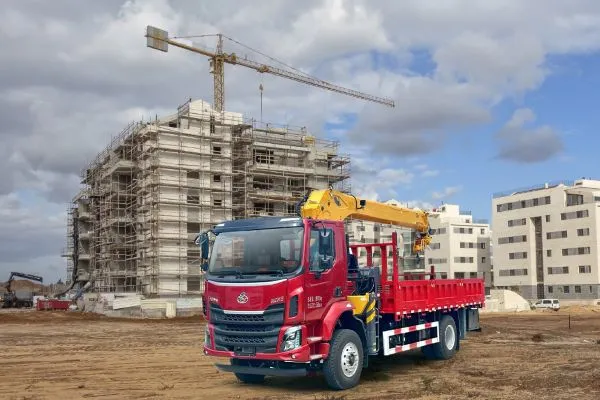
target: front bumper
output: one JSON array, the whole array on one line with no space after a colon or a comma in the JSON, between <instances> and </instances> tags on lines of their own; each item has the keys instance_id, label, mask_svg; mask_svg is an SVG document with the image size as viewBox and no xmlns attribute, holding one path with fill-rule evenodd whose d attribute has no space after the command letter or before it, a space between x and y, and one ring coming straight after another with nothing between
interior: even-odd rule
<instances>
[{"instance_id":1,"label":"front bumper","mask_svg":"<svg viewBox=\"0 0 600 400\"><path fill-rule=\"evenodd\" d=\"M209 356L230 358L260 360L278 361L298 363L306 363L310 362L310 344L306 344L298 348L287 352L271 353L258 353L246 355L229 351L220 351L204 347L204 354Z\"/></svg>"},{"instance_id":2,"label":"front bumper","mask_svg":"<svg viewBox=\"0 0 600 400\"><path fill-rule=\"evenodd\" d=\"M226 372L246 374L271 376L288 377L299 377L306 376L308 372L307 368L300 367L294 368L261 367L255 366L234 365L222 364L215 364L215 366L221 370Z\"/></svg>"}]
</instances>

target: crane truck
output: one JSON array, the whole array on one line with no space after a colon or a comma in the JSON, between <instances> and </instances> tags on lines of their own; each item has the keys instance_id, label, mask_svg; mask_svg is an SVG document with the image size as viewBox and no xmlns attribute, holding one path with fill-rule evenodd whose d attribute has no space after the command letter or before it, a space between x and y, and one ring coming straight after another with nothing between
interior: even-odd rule
<instances>
[{"instance_id":1,"label":"crane truck","mask_svg":"<svg viewBox=\"0 0 600 400\"><path fill-rule=\"evenodd\" d=\"M5 285L6 292L3 297L2 308L10 308L33 307L33 292L30 290L23 290L19 289L15 290L12 289L12 283L15 277L18 277L43 283L43 278L40 276L16 272L11 272L9 279Z\"/></svg>"},{"instance_id":2,"label":"crane truck","mask_svg":"<svg viewBox=\"0 0 600 400\"><path fill-rule=\"evenodd\" d=\"M204 335L204 354L227 361L215 363L221 371L234 373L241 382L260 383L267 376L304 376L322 373L329 387L340 391L358 385L363 368L369 367L369 358L391 355L419 348L429 359L451 359L470 330L479 330L479 310L486 300L483 279L436 279L435 271L416 276L400 271L397 233L392 233L390 242L350 244L343 224L349 218L409 228L417 232L412 251L421 254L432 239L428 212L366 200L332 189L313 191L298 203L298 217L260 217L227 221L215 225L212 230L199 234L195 242L201 247L202 267L205 271L204 312L207 323ZM359 252L367 255L367 266L358 266ZM373 257L379 257L381 266L373 266Z\"/></svg>"}]
</instances>

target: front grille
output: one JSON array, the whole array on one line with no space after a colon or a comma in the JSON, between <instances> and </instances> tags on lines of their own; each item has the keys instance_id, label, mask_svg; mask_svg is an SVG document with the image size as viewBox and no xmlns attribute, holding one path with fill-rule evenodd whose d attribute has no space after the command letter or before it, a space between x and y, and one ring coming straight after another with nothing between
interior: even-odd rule
<instances>
[{"instance_id":1,"label":"front grille","mask_svg":"<svg viewBox=\"0 0 600 400\"><path fill-rule=\"evenodd\" d=\"M239 354L259 352L266 353L271 353L276 352L279 332L284 320L284 305L280 304L274 305L268 308L261 314L251 314L225 313L218 305L210 304L210 322L213 324L215 332L215 345L217 350L229 351L233 351Z\"/></svg>"}]
</instances>

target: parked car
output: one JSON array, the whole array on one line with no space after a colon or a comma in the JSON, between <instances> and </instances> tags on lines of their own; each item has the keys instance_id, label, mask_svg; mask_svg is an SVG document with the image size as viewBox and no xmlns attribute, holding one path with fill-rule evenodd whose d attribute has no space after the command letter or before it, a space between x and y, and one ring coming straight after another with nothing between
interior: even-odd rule
<instances>
[{"instance_id":1,"label":"parked car","mask_svg":"<svg viewBox=\"0 0 600 400\"><path fill-rule=\"evenodd\" d=\"M534 303L532 307L534 309L538 309L538 308L542 309L546 308L555 310L559 310L560 308L560 303L558 299L541 299Z\"/></svg>"}]
</instances>

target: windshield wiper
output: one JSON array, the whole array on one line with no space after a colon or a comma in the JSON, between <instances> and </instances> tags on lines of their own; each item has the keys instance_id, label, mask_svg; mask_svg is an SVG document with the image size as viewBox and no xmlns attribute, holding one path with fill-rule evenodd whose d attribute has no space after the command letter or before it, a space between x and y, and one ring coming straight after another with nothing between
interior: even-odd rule
<instances>
[{"instance_id":1,"label":"windshield wiper","mask_svg":"<svg viewBox=\"0 0 600 400\"><path fill-rule=\"evenodd\" d=\"M254 274L260 275L265 274L276 275L284 277L285 272L283 269L279 269L277 270L259 271L254 272Z\"/></svg>"},{"instance_id":2,"label":"windshield wiper","mask_svg":"<svg viewBox=\"0 0 600 400\"><path fill-rule=\"evenodd\" d=\"M222 271L216 272L213 274L220 276L218 277L222 277L234 275L240 278L244 277L243 276L243 274L241 270L237 269L228 269Z\"/></svg>"}]
</instances>

